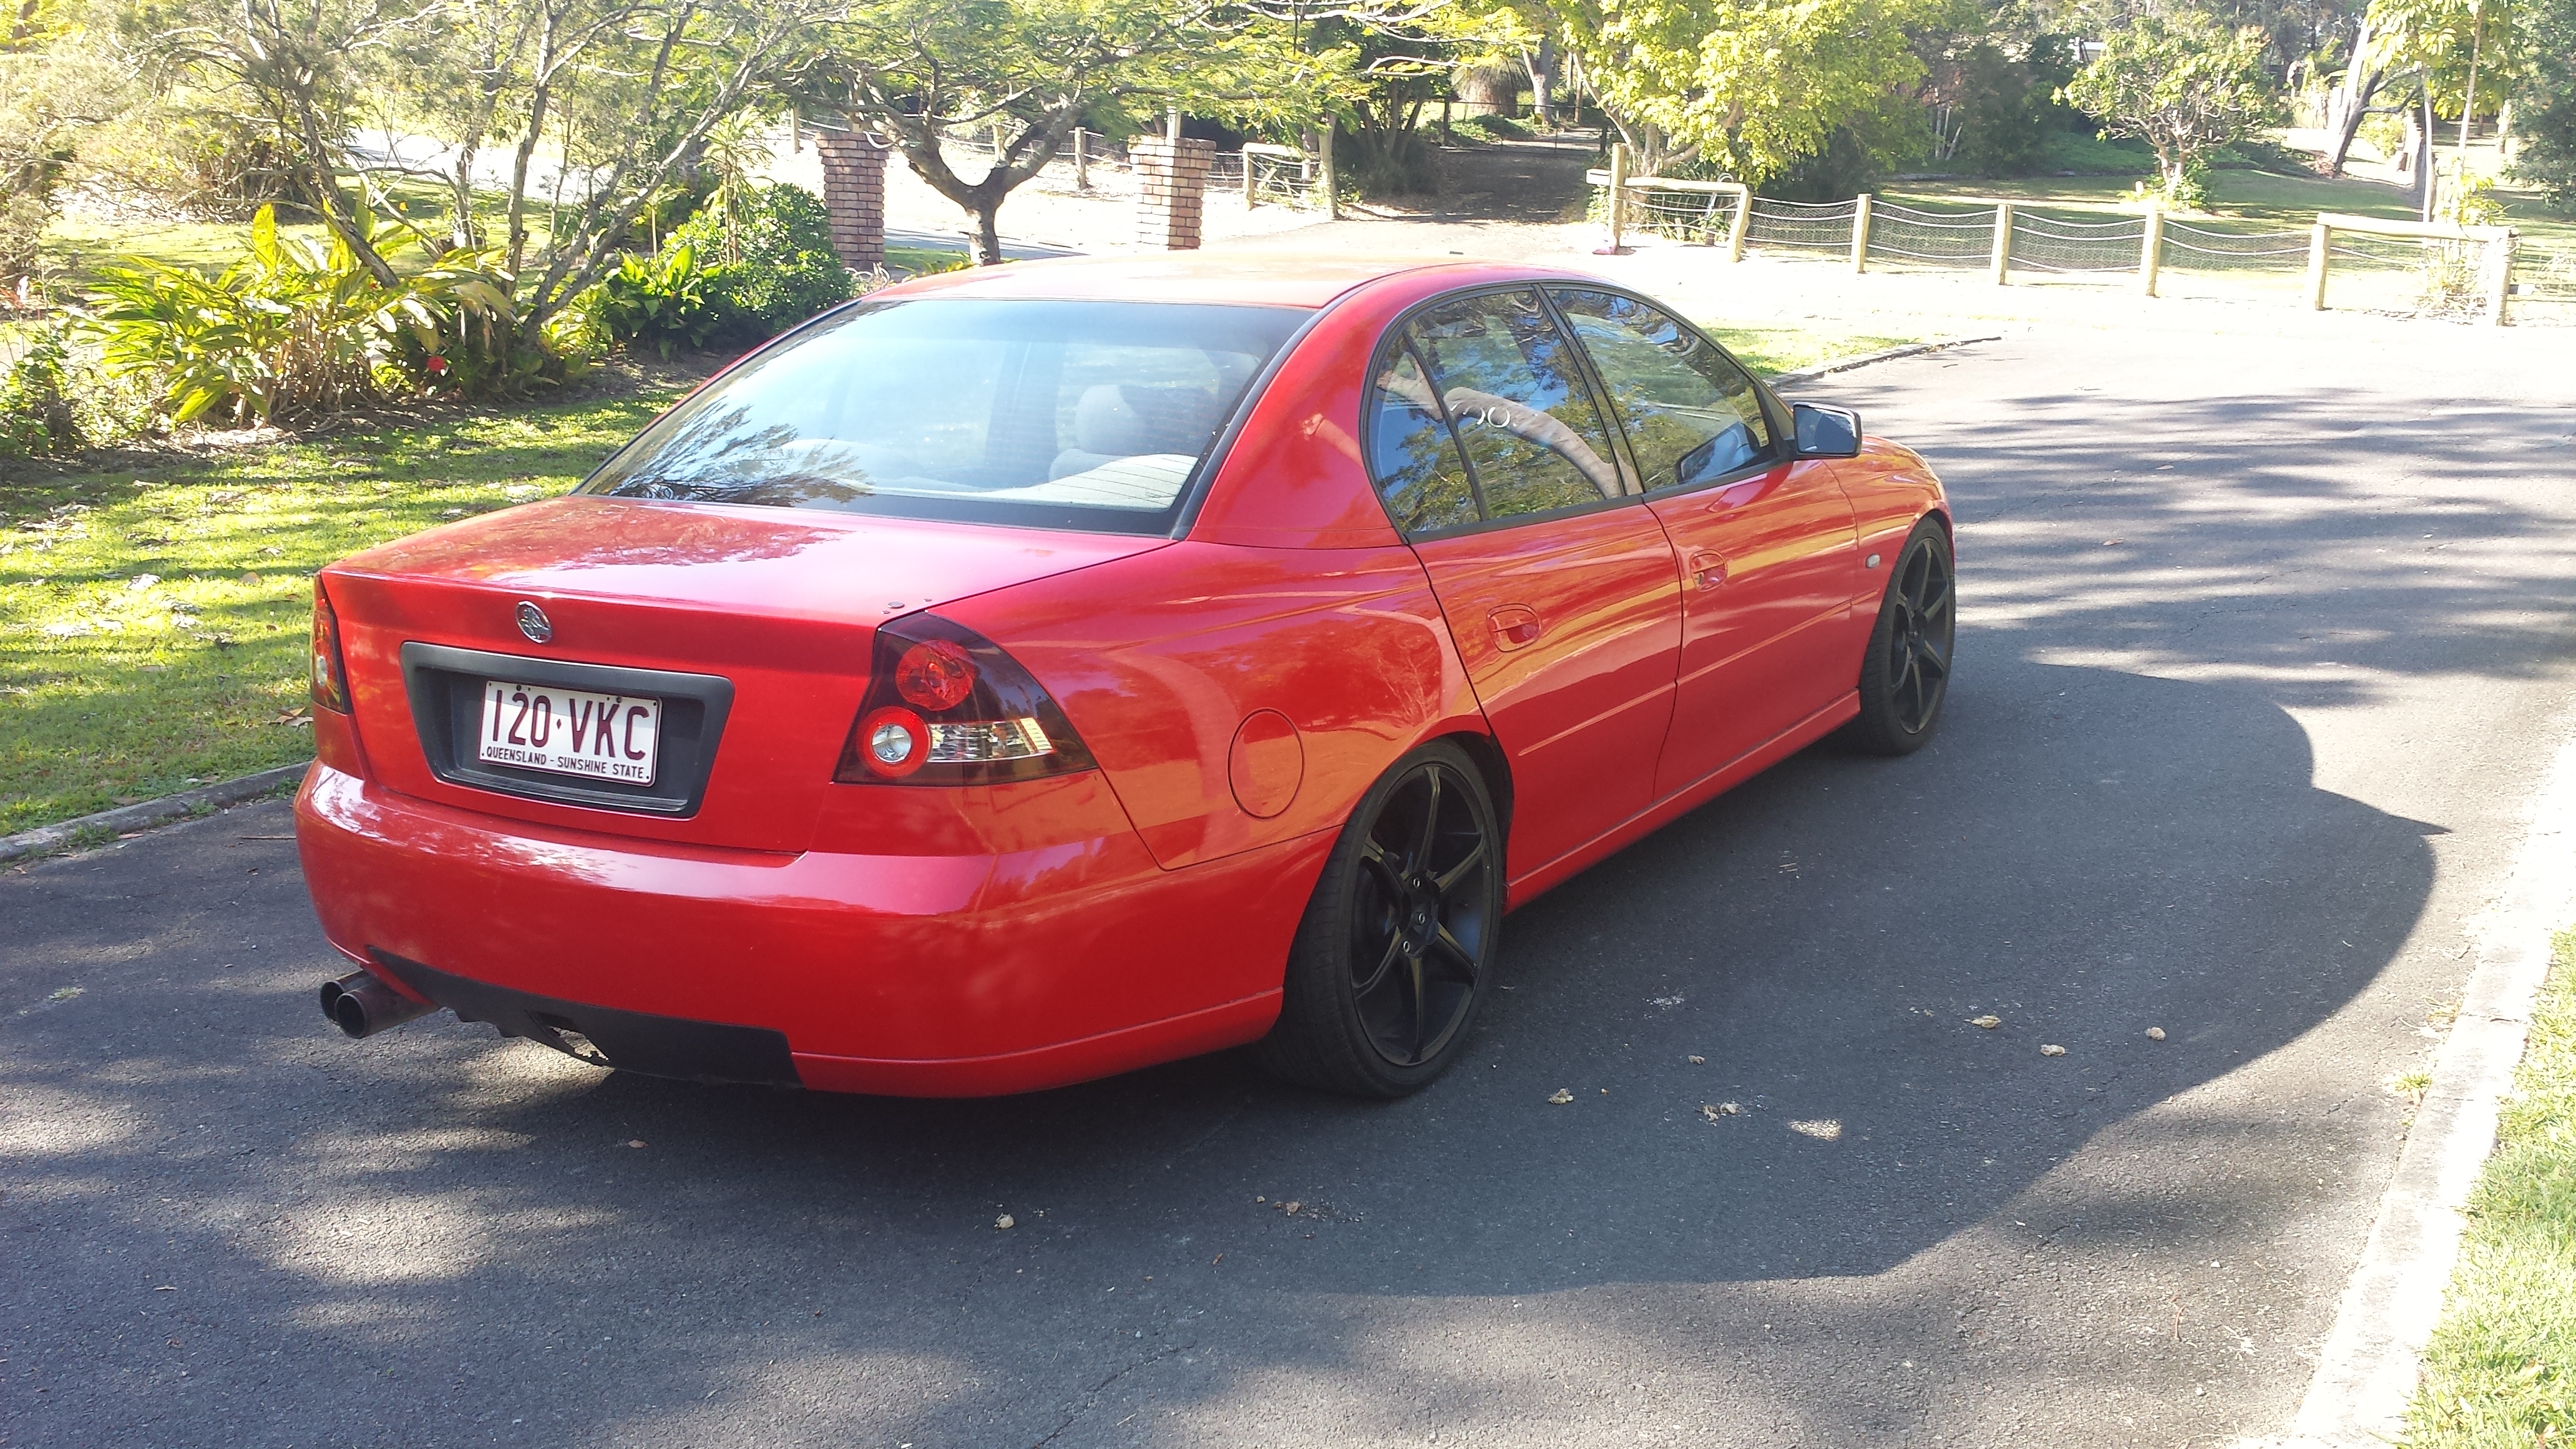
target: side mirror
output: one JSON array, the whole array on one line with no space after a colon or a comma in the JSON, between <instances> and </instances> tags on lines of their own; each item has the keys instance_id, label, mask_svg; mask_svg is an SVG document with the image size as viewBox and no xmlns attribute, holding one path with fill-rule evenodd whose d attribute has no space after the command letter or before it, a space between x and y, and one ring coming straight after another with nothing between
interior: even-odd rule
<instances>
[{"instance_id":1,"label":"side mirror","mask_svg":"<svg viewBox=\"0 0 2576 1449\"><path fill-rule=\"evenodd\" d=\"M1799 403L1792 406L1796 451L1798 457L1853 457L1859 452L1862 434L1857 412L1842 408Z\"/></svg>"}]
</instances>

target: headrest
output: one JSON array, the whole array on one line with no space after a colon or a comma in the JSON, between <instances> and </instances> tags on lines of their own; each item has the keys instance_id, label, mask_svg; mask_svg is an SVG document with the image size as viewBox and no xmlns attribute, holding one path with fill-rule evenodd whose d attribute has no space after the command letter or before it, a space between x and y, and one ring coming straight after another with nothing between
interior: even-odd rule
<instances>
[{"instance_id":1,"label":"headrest","mask_svg":"<svg viewBox=\"0 0 2576 1449\"><path fill-rule=\"evenodd\" d=\"M1087 388L1076 405L1074 420L1074 447L1083 451L1115 456L1161 453L1196 455L1204 451L1216 422L1216 399L1210 389L1178 385L1104 384Z\"/></svg>"}]
</instances>

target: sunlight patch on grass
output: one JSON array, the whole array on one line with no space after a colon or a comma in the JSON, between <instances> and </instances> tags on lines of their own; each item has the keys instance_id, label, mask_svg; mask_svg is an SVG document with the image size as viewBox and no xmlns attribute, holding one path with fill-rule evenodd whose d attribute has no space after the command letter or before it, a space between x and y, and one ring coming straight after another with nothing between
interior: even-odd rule
<instances>
[{"instance_id":1,"label":"sunlight patch on grass","mask_svg":"<svg viewBox=\"0 0 2576 1449\"><path fill-rule=\"evenodd\" d=\"M2576 1433L2576 932L2558 937L2551 974L2533 1014L2526 1053L2502 1110L2497 1145L2467 1206L2468 1222L2441 1323L2429 1343L2404 1442L2415 1449L2463 1449L2562 1443Z\"/></svg>"},{"instance_id":2,"label":"sunlight patch on grass","mask_svg":"<svg viewBox=\"0 0 2576 1449\"><path fill-rule=\"evenodd\" d=\"M309 756L310 728L302 722L312 577L326 563L370 545L454 519L565 491L668 402L667 394L564 404L196 457L155 458L131 469L0 483L0 832L17 831Z\"/></svg>"}]
</instances>

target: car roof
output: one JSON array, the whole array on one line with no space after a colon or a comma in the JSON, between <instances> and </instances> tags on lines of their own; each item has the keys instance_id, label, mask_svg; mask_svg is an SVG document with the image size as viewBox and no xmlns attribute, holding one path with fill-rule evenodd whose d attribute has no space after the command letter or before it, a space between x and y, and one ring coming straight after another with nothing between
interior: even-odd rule
<instances>
[{"instance_id":1,"label":"car roof","mask_svg":"<svg viewBox=\"0 0 2576 1449\"><path fill-rule=\"evenodd\" d=\"M1378 258L1249 251L1051 259L934 274L871 294L885 297L939 295L977 298L1186 302L1319 308L1356 287L1401 274L1430 271L1457 271L1459 284L1545 278L1590 279L1558 269L1475 259L1429 261L1419 258Z\"/></svg>"}]
</instances>

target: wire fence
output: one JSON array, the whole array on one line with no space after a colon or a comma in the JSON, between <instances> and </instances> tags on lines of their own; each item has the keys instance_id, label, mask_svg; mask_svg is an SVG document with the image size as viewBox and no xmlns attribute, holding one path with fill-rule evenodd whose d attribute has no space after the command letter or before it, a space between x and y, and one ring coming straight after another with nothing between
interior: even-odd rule
<instances>
[{"instance_id":1,"label":"wire fence","mask_svg":"<svg viewBox=\"0 0 2576 1449\"><path fill-rule=\"evenodd\" d=\"M1284 154L1264 149L1249 149L1232 155L1236 162L1235 182L1250 205L1265 205L1320 209L1324 199L1320 168L1315 158L1305 154Z\"/></svg>"},{"instance_id":2,"label":"wire fence","mask_svg":"<svg viewBox=\"0 0 2576 1449\"><path fill-rule=\"evenodd\" d=\"M1748 249L1849 253L1858 206L1856 202L1811 204L1752 197L1746 236Z\"/></svg>"},{"instance_id":3,"label":"wire fence","mask_svg":"<svg viewBox=\"0 0 2576 1449\"><path fill-rule=\"evenodd\" d=\"M1937 211L1878 200L1873 206L1868 260L1886 259L1892 266L1937 269L1965 269L1986 265L1991 257L1994 216L1993 208L1958 211Z\"/></svg>"},{"instance_id":4,"label":"wire fence","mask_svg":"<svg viewBox=\"0 0 2576 1449\"><path fill-rule=\"evenodd\" d=\"M1746 253L1847 259L1859 270L1992 271L1997 281L2132 284L2153 294L2265 300L2439 318L2491 321L2499 298L2516 324L2576 326L2576 247L2529 248L2496 229L2428 229L2329 215L2312 227L2206 224L2161 216L2073 213L2008 202L1918 206L1869 197L1834 203L1800 203L1648 177L1630 179L1622 227L1647 235L1702 245L1724 245L1740 235ZM1607 173L1595 173L1596 217L1608 216ZM2320 274L2315 248L2320 226L2329 240Z\"/></svg>"},{"instance_id":5,"label":"wire fence","mask_svg":"<svg viewBox=\"0 0 2576 1449\"><path fill-rule=\"evenodd\" d=\"M2013 214L2007 265L2056 274L2135 272L2139 267L2146 226L2144 217L2128 217L2099 222L2066 220L2016 209Z\"/></svg>"}]
</instances>

